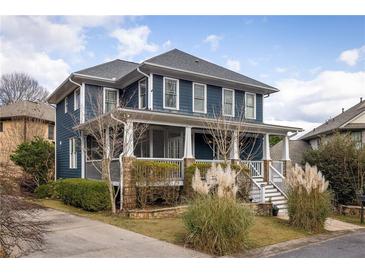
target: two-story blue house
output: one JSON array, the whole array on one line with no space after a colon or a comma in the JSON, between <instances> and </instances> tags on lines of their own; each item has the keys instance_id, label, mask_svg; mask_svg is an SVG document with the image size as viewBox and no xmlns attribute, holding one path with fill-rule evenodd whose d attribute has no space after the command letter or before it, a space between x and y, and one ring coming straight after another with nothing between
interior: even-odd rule
<instances>
[{"instance_id":1,"label":"two-story blue house","mask_svg":"<svg viewBox=\"0 0 365 274\"><path fill-rule=\"evenodd\" d=\"M98 115L104 115L115 109L128 114L129 120L123 134L133 134L133 123L149 123L147 137L137 145L124 149L124 157L134 156L138 159L175 162L180 166L180 179L182 183L184 163L195 161L206 162L221 161L220 157L211 141L206 136L205 122L217 113L227 117L234 128L234 120L244 116L245 138L252 139L243 149L237 140L231 160L244 161L250 166L253 183L253 200L282 200L283 193L280 188L285 165L270 162L269 135L277 135L284 136L283 149L283 162L287 164L289 160L288 132L295 132L302 129L263 123L264 99L279 90L273 87L179 50L175 49L139 63L130 62L119 59L72 73L49 97L48 102L57 106L56 117L56 178L78 177L83 178L100 178L101 174L90 164L100 160L94 152L95 148L92 139L82 133L82 125L87 123ZM120 183L120 164L117 156L113 162L113 182ZM102 113L96 113L91 106L96 97L102 98ZM81 138L75 127L81 132Z\"/></svg>"}]
</instances>

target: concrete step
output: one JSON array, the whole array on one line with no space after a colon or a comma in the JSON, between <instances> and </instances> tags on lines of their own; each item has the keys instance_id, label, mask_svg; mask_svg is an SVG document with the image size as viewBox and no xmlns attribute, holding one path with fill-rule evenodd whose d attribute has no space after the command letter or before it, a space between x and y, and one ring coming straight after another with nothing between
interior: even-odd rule
<instances>
[{"instance_id":1,"label":"concrete step","mask_svg":"<svg viewBox=\"0 0 365 274\"><path fill-rule=\"evenodd\" d=\"M265 197L265 201L269 201L271 197L271 201L280 201L282 200L286 202L286 201L285 197L284 197L280 195L280 196L269 197Z\"/></svg>"}]
</instances>

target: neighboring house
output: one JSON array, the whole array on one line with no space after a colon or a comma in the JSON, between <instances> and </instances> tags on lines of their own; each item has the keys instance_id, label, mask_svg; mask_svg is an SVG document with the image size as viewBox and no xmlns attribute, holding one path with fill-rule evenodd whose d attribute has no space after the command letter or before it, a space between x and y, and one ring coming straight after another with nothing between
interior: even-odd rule
<instances>
[{"instance_id":1,"label":"neighboring house","mask_svg":"<svg viewBox=\"0 0 365 274\"><path fill-rule=\"evenodd\" d=\"M93 102L98 96L103 98L103 111L105 117L112 110L128 114L129 120L124 131L124 138L128 138L133 131L133 123L137 122L150 124L147 137L133 149L126 148L122 159L135 156L139 160L174 162L179 165L178 179L183 185L185 167L195 161L204 162L222 161L212 145L206 142L206 129L203 121L211 119L215 113L224 113L233 129L235 125L234 120L244 114L246 138L251 140L251 146L241 149L237 138L231 160L240 161L249 161L254 187L263 193L261 183L265 183L268 191L280 195L280 191L270 183L269 172L270 164L269 134L284 136L285 161L289 161L287 132L296 132L302 129L263 123L264 99L279 90L273 87L176 49L174 49L140 63L116 60L72 73L49 97L48 102L56 105L56 178L76 177L87 178L101 178L100 172L95 171L94 163L101 160L94 157L92 152L96 149L93 141L83 130L84 125L91 122L94 117L100 115L93 112ZM123 180L123 187L127 188L125 178L127 170L123 171L123 178L120 178L120 168L122 164L115 158L112 164L112 178L117 185ZM247 151L255 151L255 155L247 159ZM126 107L120 109L121 101L128 103ZM268 200L269 196L259 198ZM74 130L76 125L78 132Z\"/></svg>"},{"instance_id":2,"label":"neighboring house","mask_svg":"<svg viewBox=\"0 0 365 274\"><path fill-rule=\"evenodd\" d=\"M307 142L300 140L290 140L289 143L289 157L292 163L293 164L303 165L303 153L306 151L311 149L311 147ZM278 142L278 143L271 147L271 155L273 162L274 167L275 167L276 161L281 161L283 158L283 141Z\"/></svg>"},{"instance_id":3,"label":"neighboring house","mask_svg":"<svg viewBox=\"0 0 365 274\"><path fill-rule=\"evenodd\" d=\"M347 110L342 109L342 113L333 118L330 119L318 127L309 132L300 138L302 140L307 142L311 145L312 149L317 149L321 142L332 135L337 132L351 134L352 138L358 147L364 146L365 142L365 101L360 97L360 102Z\"/></svg>"},{"instance_id":4,"label":"neighboring house","mask_svg":"<svg viewBox=\"0 0 365 274\"><path fill-rule=\"evenodd\" d=\"M35 137L35 136L39 136L54 141L55 113L54 107L45 103L39 103L27 101L21 101L0 107L0 170L0 174L6 171L15 170L12 175L15 177L19 177L23 175L19 168L14 165L10 159L10 156L18 145Z\"/></svg>"}]
</instances>

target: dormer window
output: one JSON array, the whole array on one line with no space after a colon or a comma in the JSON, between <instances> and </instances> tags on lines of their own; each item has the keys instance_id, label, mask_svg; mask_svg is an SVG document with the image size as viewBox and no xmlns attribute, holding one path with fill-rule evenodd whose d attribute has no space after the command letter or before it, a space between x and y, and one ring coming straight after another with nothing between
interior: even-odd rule
<instances>
[{"instance_id":1,"label":"dormer window","mask_svg":"<svg viewBox=\"0 0 365 274\"><path fill-rule=\"evenodd\" d=\"M179 81L176 79L164 77L163 86L163 107L167 109L173 109L178 110L179 108Z\"/></svg>"},{"instance_id":2,"label":"dormer window","mask_svg":"<svg viewBox=\"0 0 365 274\"><path fill-rule=\"evenodd\" d=\"M230 89L223 88L222 101L222 111L224 116L234 116L234 103L235 99L234 94L234 90Z\"/></svg>"},{"instance_id":3,"label":"dormer window","mask_svg":"<svg viewBox=\"0 0 365 274\"><path fill-rule=\"evenodd\" d=\"M141 109L145 109L147 106L147 82L146 77L138 82L138 89L139 107Z\"/></svg>"},{"instance_id":4,"label":"dormer window","mask_svg":"<svg viewBox=\"0 0 365 274\"><path fill-rule=\"evenodd\" d=\"M248 119L256 119L256 94L252 93L247 93L246 91L245 96L245 118Z\"/></svg>"},{"instance_id":5,"label":"dormer window","mask_svg":"<svg viewBox=\"0 0 365 274\"><path fill-rule=\"evenodd\" d=\"M117 89L109 88L104 88L104 113L110 112L118 106L118 91Z\"/></svg>"}]
</instances>

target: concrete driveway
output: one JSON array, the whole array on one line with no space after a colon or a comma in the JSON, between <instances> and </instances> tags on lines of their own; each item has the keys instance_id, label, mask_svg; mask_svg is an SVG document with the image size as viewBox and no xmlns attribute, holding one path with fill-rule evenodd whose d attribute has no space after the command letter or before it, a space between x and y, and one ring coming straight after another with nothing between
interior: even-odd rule
<instances>
[{"instance_id":1,"label":"concrete driveway","mask_svg":"<svg viewBox=\"0 0 365 274\"><path fill-rule=\"evenodd\" d=\"M325 241L310 245L286 252L273 256L271 257L292 258L365 258L365 233L364 229L334 238Z\"/></svg>"},{"instance_id":2,"label":"concrete driveway","mask_svg":"<svg viewBox=\"0 0 365 274\"><path fill-rule=\"evenodd\" d=\"M49 228L50 232L46 236L46 244L43 250L31 253L26 257L55 257L59 258L70 257L119 257L123 258L132 257L142 258L151 257L207 257L208 255L139 234L100 222L50 209L46 209L41 211L41 218L52 222Z\"/></svg>"}]
</instances>

